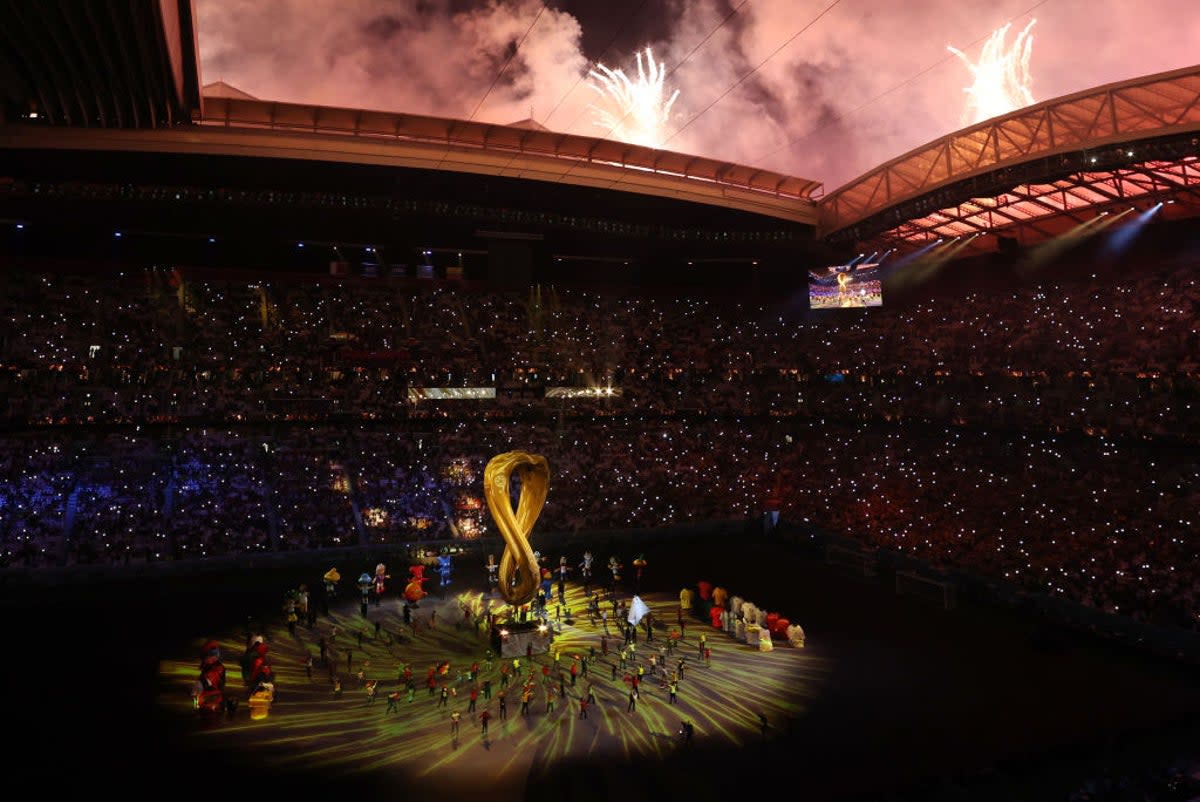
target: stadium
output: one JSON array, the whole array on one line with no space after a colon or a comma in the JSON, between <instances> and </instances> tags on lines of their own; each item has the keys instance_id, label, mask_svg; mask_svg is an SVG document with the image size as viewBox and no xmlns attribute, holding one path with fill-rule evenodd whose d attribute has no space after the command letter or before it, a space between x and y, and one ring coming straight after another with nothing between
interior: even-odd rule
<instances>
[{"instance_id":1,"label":"stadium","mask_svg":"<svg viewBox=\"0 0 1200 802\"><path fill-rule=\"evenodd\" d=\"M259 35L275 13L209 0L6 3L0 34L0 597L11 634L12 778L23 787L202 799L287 794L481 800L724 798L736 794L794 794L818 800L1190 799L1200 795L1200 539L1200 65L1131 74L1035 102L1031 96L899 152L886 132L863 135L888 154L830 188L783 158L805 152L822 177L850 170L852 145L779 130L769 143L717 116L750 88L766 110L776 49L741 47L745 71L728 73L708 105L669 89L696 85L642 49L628 73L603 66L599 47L541 90L539 25L574 34L583 53L606 15L566 2L396 4L362 29L426 59L406 12L432 30L500 36L498 52L444 53L467 79L467 106L418 94L456 69L411 66L412 107L374 108L341 79L316 81L242 67L213 42ZM769 27L767 12L746 3L632 3L608 43L649 8L676 9L695 29L670 63L685 64L708 42ZM801 19L785 8L790 45L836 19L838 1ZM545 125L578 88L596 90L577 110L604 125ZM234 75L263 77L265 88L313 84L311 96L265 99ZM510 112L544 91L554 111ZM640 119L639 91L653 96L654 126Z\"/></svg>"}]
</instances>

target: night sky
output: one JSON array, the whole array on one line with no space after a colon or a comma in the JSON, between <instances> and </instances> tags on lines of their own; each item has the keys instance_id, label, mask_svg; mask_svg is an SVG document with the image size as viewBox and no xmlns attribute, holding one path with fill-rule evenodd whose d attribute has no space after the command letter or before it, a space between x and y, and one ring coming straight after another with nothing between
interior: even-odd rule
<instances>
[{"instance_id":1,"label":"night sky","mask_svg":"<svg viewBox=\"0 0 1200 802\"><path fill-rule=\"evenodd\" d=\"M974 121L967 106L973 76L967 64L948 50L952 45L977 65L989 35L1009 23L1005 49L1031 21L1027 87L1035 103L1107 83L1194 65L1200 55L1200 5L1190 0L819 0L611 0L607 2L518 0L195 0L203 82L222 80L261 99L380 109L507 123L530 118L551 129L595 136L608 135L589 105L599 100L586 78L596 62L636 75L635 55L649 47L663 66L665 92L679 91L656 146L753 165L823 181L827 192L873 167Z\"/></svg>"}]
</instances>

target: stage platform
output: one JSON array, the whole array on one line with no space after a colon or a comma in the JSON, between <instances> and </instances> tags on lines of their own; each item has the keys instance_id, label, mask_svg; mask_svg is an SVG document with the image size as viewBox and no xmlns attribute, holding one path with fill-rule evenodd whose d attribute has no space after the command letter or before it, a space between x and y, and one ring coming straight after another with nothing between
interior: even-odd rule
<instances>
[{"instance_id":1,"label":"stage platform","mask_svg":"<svg viewBox=\"0 0 1200 802\"><path fill-rule=\"evenodd\" d=\"M890 798L937 800L947 781L963 783L1044 755L1086 756L1143 734L1197 720L1200 698L1192 668L1116 648L1077 633L1055 631L1010 613L961 603L952 610L839 569L787 546L756 541L738 544L702 543L687 551L638 547L649 559L641 594L662 622L674 626L679 588L707 580L805 626L807 646L759 652L692 618L668 666L687 656L676 705L659 684L646 679L636 712L629 712L625 671L611 672L620 642L614 629L602 657L602 627L587 620L581 587L568 583L568 603L576 616L531 665L537 689L529 717L522 717L516 682L510 683L507 722L498 719L501 656L484 670L491 630L464 619L484 601L485 569L460 561L444 598L435 589L416 611L416 629L404 626L394 597L362 618L353 598L336 604L312 632L302 625L292 637L278 612L284 590L317 579L302 572L136 584L117 588L66 588L42 598L7 598L4 611L16 641L8 653L20 680L12 731L29 746L10 755L15 770L58 790L109 787L179 799L258 794L437 800L715 800L775 781L807 800L875 799L917 787L916 796ZM223 646L231 693L241 691L238 662L250 615L266 623L278 682L270 717L254 722L243 704L233 720L197 718L188 696L204 639L217 638ZM466 711L469 683L457 676L477 660L494 696L476 703L494 714L487 740ZM547 715L542 668L565 669L595 649L597 656ZM339 629L334 657L345 690L334 696L325 666L306 674L304 659L336 622ZM443 659L451 665L443 679L456 691L445 708L429 697L424 682L428 667ZM388 714L387 699L405 662L413 665L417 697ZM367 676L381 681L372 704L355 679L364 660ZM703 627L714 653L711 667L700 660L696 638ZM579 718L579 699L591 681L596 699L586 719ZM678 733L684 718L695 724L694 741L685 745ZM449 712L464 712L459 738L451 739ZM639 629L638 654L643 661L652 647ZM355 575L362 567L345 565L343 576Z\"/></svg>"}]
</instances>

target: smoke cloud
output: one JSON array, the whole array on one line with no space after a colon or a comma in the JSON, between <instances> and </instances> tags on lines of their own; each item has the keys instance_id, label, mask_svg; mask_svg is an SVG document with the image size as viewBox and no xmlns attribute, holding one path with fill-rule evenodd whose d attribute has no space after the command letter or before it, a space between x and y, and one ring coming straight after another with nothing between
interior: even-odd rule
<instances>
[{"instance_id":1,"label":"smoke cloud","mask_svg":"<svg viewBox=\"0 0 1200 802\"><path fill-rule=\"evenodd\" d=\"M1094 86L1195 64L1200 40L1200 15L1193 0L954 0L748 0L664 0L642 27L654 35L629 31L617 48L626 57L605 56L606 67L634 72L633 53L648 46L667 69L667 91L681 91L664 130L664 148L742 163L823 181L827 192L873 167L960 127L972 76L948 45L976 58L990 33L1010 21L1017 32L1035 17L1030 68L1033 98L1038 102ZM530 118L556 131L605 136L587 105L595 99L585 76L600 53L584 53L584 22L600 24L566 0L195 0L203 82L224 81L257 97L281 101L378 109L507 123Z\"/></svg>"}]
</instances>

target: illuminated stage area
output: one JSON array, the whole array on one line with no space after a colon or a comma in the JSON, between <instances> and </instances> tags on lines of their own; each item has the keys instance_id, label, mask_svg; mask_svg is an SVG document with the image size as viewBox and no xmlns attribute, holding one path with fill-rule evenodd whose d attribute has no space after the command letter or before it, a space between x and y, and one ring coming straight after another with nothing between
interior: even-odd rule
<instances>
[{"instance_id":1,"label":"illuminated stage area","mask_svg":"<svg viewBox=\"0 0 1200 802\"><path fill-rule=\"evenodd\" d=\"M519 694L510 694L507 723L498 717L498 665L493 668L489 739L466 713L468 683L440 709L423 684L429 667L448 659L450 681L490 647L485 629L455 629L460 600L476 603L488 582L482 559L458 558L445 600L434 589L414 612L425 621L438 610L436 627L399 642L387 642L403 624L393 584L381 608L369 607L362 648L357 592L343 595L311 633L302 625L290 636L280 606L283 593L305 581L311 589L331 564L325 554L299 555L301 562L247 561L160 577L131 575L102 584L79 580L42 587L10 585L1 602L17 654L49 656L36 664L19 656L13 732L22 737L10 759L14 778L78 792L119 787L132 799L159 795L172 801L267 796L272 799L491 800L495 802L721 800L783 784L806 801L948 802L947 777L971 789L972 800L1061 799L1095 768L1087 759L1114 761L1126 743L1141 745L1200 717L1200 695L1191 666L1142 654L1011 611L988 608L963 597L952 611L919 596L897 596L890 582L832 565L802 547L761 538L632 543L618 538L588 544L601 564L610 555L645 554L648 564L642 596L670 628L681 589L708 580L791 618L806 629L806 647L758 652L692 619L677 655L688 658L675 706L657 682L646 680L635 713L628 712L627 686L609 668L618 641L588 670L597 700L586 720L578 717L582 674L548 716L540 668L553 664L553 651L535 658L538 687L527 718L521 717ZM205 640L218 638L231 694L239 695L248 614L265 624L278 687L268 717L252 722L243 696L233 720L197 714L190 698ZM598 643L603 629L589 623L578 584L566 583L573 620L555 640L564 661ZM322 665L308 678L303 658L339 624L335 659L344 687L338 699ZM1063 795L1046 794L1047 781L1019 787L1028 761L1066 771ZM403 660L412 665L416 698L387 710ZM367 676L381 680L372 704L355 674L368 659ZM713 650L711 667L702 666L695 639L704 630ZM694 742L686 748L677 733L682 716L694 722ZM457 746L451 738L450 712L464 711ZM338 565L347 578L376 563ZM766 738L759 729L758 712L769 717ZM374 638L374 621L382 611L381 638ZM639 663L648 656L640 629Z\"/></svg>"},{"instance_id":2,"label":"illuminated stage area","mask_svg":"<svg viewBox=\"0 0 1200 802\"><path fill-rule=\"evenodd\" d=\"M228 674L227 693L242 701L232 720L220 715L209 721L194 711L189 697L204 636L196 641L194 651L163 662L160 703L177 719L187 747L235 752L260 762L264 772L315 771L336 787L339 777L373 779L402 788L420 787L451 798L521 799L567 764L613 765L622 761L662 762L685 750L737 751L760 748L765 740L787 732L828 678L826 661L814 653L783 644L768 652L751 647L687 614L683 636L667 654L668 632L678 629L679 594L651 593L642 597L660 624L649 643L643 626L627 664L619 666L622 642L610 605L607 644L602 618L589 621L583 588L571 582L566 597L572 624L551 604L549 648L528 659L523 646L517 658L499 658L482 612L483 593L472 591L424 598L406 627L395 595L362 617L357 602L341 601L311 629L301 624L293 637L282 619L265 627L279 692L267 718L253 721L244 706L247 695L237 664L246 644L244 632L226 631L219 639ZM537 625L513 623L505 636L515 642L523 631L540 641ZM666 675L652 676L650 656L666 659ZM334 640L325 665L319 660L319 639ZM675 702L670 701L670 679L683 661ZM631 678L645 670L631 711ZM482 734L479 715L486 709L491 716L487 737ZM412 671L414 690L410 697L403 676L406 664ZM527 713L523 714L522 691L527 682L532 684ZM702 632L712 653L707 665L699 646ZM595 697L583 718L581 702L591 687ZM684 743L683 722L693 724L693 743ZM369 698L363 681L378 680L374 701ZM462 713L458 735L452 733L451 713ZM508 715L501 718L498 695L504 691ZM473 712L469 701L472 686L480 688ZM473 663L478 665L478 682L467 679ZM305 666L309 655L317 659L309 677ZM342 682L342 693L334 693L333 673Z\"/></svg>"}]
</instances>

